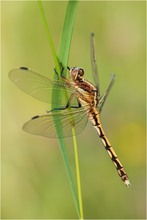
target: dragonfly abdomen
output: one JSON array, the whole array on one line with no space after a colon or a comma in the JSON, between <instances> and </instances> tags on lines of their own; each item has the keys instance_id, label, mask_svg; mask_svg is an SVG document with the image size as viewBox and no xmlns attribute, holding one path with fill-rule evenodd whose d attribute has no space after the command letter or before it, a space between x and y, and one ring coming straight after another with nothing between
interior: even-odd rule
<instances>
[{"instance_id":1,"label":"dragonfly abdomen","mask_svg":"<svg viewBox=\"0 0 147 220\"><path fill-rule=\"evenodd\" d=\"M104 146L112 161L116 169L118 174L122 180L125 184L126 186L130 186L130 183L127 175L120 161L119 160L117 155L116 154L109 141L105 134L105 133L101 125L101 124L98 111L95 109L92 110L94 111L90 111L89 114L89 118L95 128L96 129L99 136Z\"/></svg>"}]
</instances>

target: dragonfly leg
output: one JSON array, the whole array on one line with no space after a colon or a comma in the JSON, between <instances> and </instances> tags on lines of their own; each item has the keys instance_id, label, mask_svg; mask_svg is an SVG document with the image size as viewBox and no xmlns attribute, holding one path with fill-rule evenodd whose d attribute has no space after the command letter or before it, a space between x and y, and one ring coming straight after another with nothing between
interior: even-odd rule
<instances>
[{"instance_id":1,"label":"dragonfly leg","mask_svg":"<svg viewBox=\"0 0 147 220\"><path fill-rule=\"evenodd\" d=\"M99 112L99 114L102 110L104 104L111 89L116 77L114 73L111 78L111 80L104 94L100 97L99 102L98 108Z\"/></svg>"},{"instance_id":2,"label":"dragonfly leg","mask_svg":"<svg viewBox=\"0 0 147 220\"><path fill-rule=\"evenodd\" d=\"M61 71L60 75L63 80L68 84L69 84L69 82L63 74L64 68L62 64L63 63L60 63L61 67ZM59 76L55 68L54 69L55 72L57 76L58 78ZM70 70L70 69L67 65L67 69Z\"/></svg>"},{"instance_id":3,"label":"dragonfly leg","mask_svg":"<svg viewBox=\"0 0 147 220\"><path fill-rule=\"evenodd\" d=\"M82 107L80 102L78 100L78 106L76 106L70 105L71 108L78 108Z\"/></svg>"},{"instance_id":4,"label":"dragonfly leg","mask_svg":"<svg viewBox=\"0 0 147 220\"><path fill-rule=\"evenodd\" d=\"M81 106L81 104L77 98L77 102L79 104L76 106L77 105L73 106L72 107L71 102L74 96L75 96L74 92L73 94L70 95L72 96L70 96L68 101L66 105L66 108L70 108L68 107L73 108L80 108Z\"/></svg>"},{"instance_id":5,"label":"dragonfly leg","mask_svg":"<svg viewBox=\"0 0 147 220\"><path fill-rule=\"evenodd\" d=\"M50 109L52 110L46 112L48 113L55 110L64 110L68 108L80 108L81 106L81 104L78 100L77 98L77 101L78 105L77 106L75 105L71 105L71 102L75 94L74 93L72 94L71 95L66 105L61 107Z\"/></svg>"},{"instance_id":6,"label":"dragonfly leg","mask_svg":"<svg viewBox=\"0 0 147 220\"><path fill-rule=\"evenodd\" d=\"M53 111L62 110L60 111L65 110L68 108L70 107L64 106L59 108L54 108L46 112L49 113ZM81 106L82 105L78 106L70 106L71 109L72 108L80 108Z\"/></svg>"},{"instance_id":7,"label":"dragonfly leg","mask_svg":"<svg viewBox=\"0 0 147 220\"><path fill-rule=\"evenodd\" d=\"M62 64L62 63L60 63L61 69L61 73L60 74L62 78L63 75L64 68ZM54 72L56 73L57 77L59 77L59 75L57 71L56 72L56 68L54 68Z\"/></svg>"},{"instance_id":8,"label":"dragonfly leg","mask_svg":"<svg viewBox=\"0 0 147 220\"><path fill-rule=\"evenodd\" d=\"M64 75L63 77L63 72L64 68L61 63L62 68L61 73L61 77L64 79L66 79ZM70 67L68 66L67 67L67 68L70 72Z\"/></svg>"}]
</instances>

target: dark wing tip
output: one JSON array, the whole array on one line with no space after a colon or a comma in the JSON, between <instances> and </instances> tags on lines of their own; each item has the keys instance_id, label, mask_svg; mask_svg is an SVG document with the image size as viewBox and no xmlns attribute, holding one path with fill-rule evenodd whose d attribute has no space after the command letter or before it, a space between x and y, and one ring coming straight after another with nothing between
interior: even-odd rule
<instances>
[{"instance_id":1,"label":"dark wing tip","mask_svg":"<svg viewBox=\"0 0 147 220\"><path fill-rule=\"evenodd\" d=\"M26 67L21 67L18 69L25 70L30 70Z\"/></svg>"},{"instance_id":2,"label":"dark wing tip","mask_svg":"<svg viewBox=\"0 0 147 220\"><path fill-rule=\"evenodd\" d=\"M33 117L32 116L32 120L36 119L40 117L41 116L37 115Z\"/></svg>"}]
</instances>

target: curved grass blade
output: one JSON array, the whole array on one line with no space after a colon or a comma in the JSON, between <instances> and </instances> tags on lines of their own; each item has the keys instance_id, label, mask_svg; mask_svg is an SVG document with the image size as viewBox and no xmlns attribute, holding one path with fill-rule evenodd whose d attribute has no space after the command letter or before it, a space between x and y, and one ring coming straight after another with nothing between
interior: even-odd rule
<instances>
[{"instance_id":1,"label":"curved grass blade","mask_svg":"<svg viewBox=\"0 0 147 220\"><path fill-rule=\"evenodd\" d=\"M49 29L49 28L45 15L43 7L41 0L38 1L38 2L41 14L44 24L44 25L47 35L49 43L52 53L54 59L55 65L57 69L57 71L60 71L60 66L57 55L56 54L56 53L53 42L51 36Z\"/></svg>"},{"instance_id":2,"label":"curved grass blade","mask_svg":"<svg viewBox=\"0 0 147 220\"><path fill-rule=\"evenodd\" d=\"M54 59L56 68L56 71L60 76L61 66L60 62L65 67L67 66L69 54L70 45L72 34L75 17L77 5L77 1L69 1L68 3L63 29L61 40L60 42L59 53L58 58L56 55L50 33L48 27L46 19L42 5L41 1L39 1L40 8L42 16L47 33L50 45ZM83 214L82 207L78 201L73 179L66 150L65 143L64 139L58 139L58 140L60 147L61 153L64 161L67 174L69 182L73 197L77 213L79 217L79 218L83 219ZM53 93L52 98L52 100L57 99L58 96L58 100L60 103L61 98L61 94L62 93L58 92L57 93ZM58 134L59 129L62 129L59 127L56 128ZM66 69L65 68L63 73L65 76L66 70ZM53 105L52 103L52 107L54 107ZM61 122L61 126L62 128L62 124ZM74 143L76 143L75 140Z\"/></svg>"},{"instance_id":3,"label":"curved grass blade","mask_svg":"<svg viewBox=\"0 0 147 220\"><path fill-rule=\"evenodd\" d=\"M71 41L73 29L74 22L76 11L77 5L77 1L69 1L66 12L66 14L63 29L63 30L60 43L59 52L58 56L60 61L64 67L67 67L68 63L69 53ZM78 198L78 204L80 215L80 219L83 219L83 209L82 198L81 189L80 174L78 157L77 144L74 127L72 127L73 141L74 148L75 154L76 173L77 179ZM65 77L66 73L66 69L65 68L63 74Z\"/></svg>"}]
</instances>

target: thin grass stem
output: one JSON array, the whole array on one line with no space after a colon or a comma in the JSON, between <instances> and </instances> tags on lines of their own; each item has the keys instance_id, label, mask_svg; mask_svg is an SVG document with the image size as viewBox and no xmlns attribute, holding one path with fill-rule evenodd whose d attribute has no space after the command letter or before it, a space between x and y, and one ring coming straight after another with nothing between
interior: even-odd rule
<instances>
[{"instance_id":1,"label":"thin grass stem","mask_svg":"<svg viewBox=\"0 0 147 220\"><path fill-rule=\"evenodd\" d=\"M46 18L43 7L41 0L38 0L38 2L40 10L44 25L47 35L49 43L51 49L55 64L56 68L58 73L60 73L60 66L58 58L56 54L56 53L53 42L51 36L49 29L49 28Z\"/></svg>"},{"instance_id":2,"label":"thin grass stem","mask_svg":"<svg viewBox=\"0 0 147 220\"><path fill-rule=\"evenodd\" d=\"M81 184L80 171L79 164L78 151L76 138L75 133L75 131L74 126L72 130L73 136L73 140L74 150L75 158L76 174L77 183L78 195L79 204L80 214L80 218L81 220L84 219L83 212L83 204L82 199Z\"/></svg>"}]
</instances>

